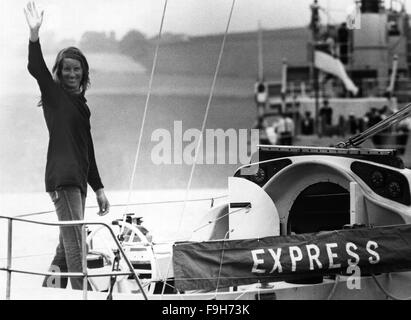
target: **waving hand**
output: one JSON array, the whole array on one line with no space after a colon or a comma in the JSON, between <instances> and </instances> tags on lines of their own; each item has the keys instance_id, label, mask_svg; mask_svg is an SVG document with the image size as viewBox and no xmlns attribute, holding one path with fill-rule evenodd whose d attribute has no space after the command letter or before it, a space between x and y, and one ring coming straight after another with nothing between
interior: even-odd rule
<instances>
[{"instance_id":1,"label":"waving hand","mask_svg":"<svg viewBox=\"0 0 411 320\"><path fill-rule=\"evenodd\" d=\"M32 1L27 3L27 7L23 9L26 17L27 23L30 29L30 40L33 41L37 41L39 36L39 30L42 24L43 20L44 11L42 10L39 14L39 12L34 1Z\"/></svg>"}]
</instances>

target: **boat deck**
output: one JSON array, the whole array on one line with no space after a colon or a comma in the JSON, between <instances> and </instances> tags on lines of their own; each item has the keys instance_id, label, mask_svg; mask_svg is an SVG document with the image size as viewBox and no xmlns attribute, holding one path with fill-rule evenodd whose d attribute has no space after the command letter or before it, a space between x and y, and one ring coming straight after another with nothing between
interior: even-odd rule
<instances>
[{"instance_id":1,"label":"boat deck","mask_svg":"<svg viewBox=\"0 0 411 320\"><path fill-rule=\"evenodd\" d=\"M328 299L337 300L382 300L392 298L404 299L411 297L411 272L383 274L375 276L384 291L380 288L372 277L362 277L360 284L362 289L349 289L347 285L347 279L350 283L349 277L341 277L337 285L334 280L326 279L321 284L307 285L300 285L283 282L271 283L266 288L262 288L258 285L244 287L240 287L237 291L199 292L193 292L177 295L166 294L148 295L148 300L208 300L212 299L221 300L324 300ZM17 283L12 286L11 295L11 300L80 300L84 299L82 290L59 289L36 287L36 288L24 286L24 284ZM113 300L144 300L141 294L135 294L113 293ZM87 300L106 300L108 293L88 291L87 296ZM0 292L0 300L5 300L5 291ZM390 298L387 293L392 295Z\"/></svg>"}]
</instances>

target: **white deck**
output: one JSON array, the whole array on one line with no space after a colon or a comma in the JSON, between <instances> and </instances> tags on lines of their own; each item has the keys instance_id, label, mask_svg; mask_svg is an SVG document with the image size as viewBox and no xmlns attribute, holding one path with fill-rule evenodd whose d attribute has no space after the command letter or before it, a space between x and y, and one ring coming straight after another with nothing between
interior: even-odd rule
<instances>
[{"instance_id":1,"label":"white deck","mask_svg":"<svg viewBox=\"0 0 411 320\"><path fill-rule=\"evenodd\" d=\"M214 298L218 300L257 300L261 299L280 300L325 300L330 297L335 285L334 280L324 280L323 284L309 285L298 285L282 282L270 284L274 287L267 289L262 289L257 286L245 287L240 288L236 291L199 293L190 293L179 295L148 295L148 300L208 300ZM24 286L24 284L18 283L12 284L11 295L12 300L83 300L83 292L78 290L64 289L55 289L38 287L36 288ZM347 277L342 277L337 285L331 298L334 300L380 300L387 299L387 295L383 291L379 289L372 277L365 277L361 278L361 290L347 288ZM383 274L376 277L385 290L396 297L401 299L411 297L411 272ZM142 294L126 294L114 293L113 300L143 300ZM108 293L94 292L87 292L87 299L92 300L106 300ZM5 290L0 291L0 299L5 300Z\"/></svg>"}]
</instances>

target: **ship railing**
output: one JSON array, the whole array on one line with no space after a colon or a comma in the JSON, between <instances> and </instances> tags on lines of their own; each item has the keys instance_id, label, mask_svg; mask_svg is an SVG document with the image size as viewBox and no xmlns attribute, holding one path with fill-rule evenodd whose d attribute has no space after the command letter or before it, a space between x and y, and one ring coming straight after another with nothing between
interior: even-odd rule
<instances>
[{"instance_id":1,"label":"ship railing","mask_svg":"<svg viewBox=\"0 0 411 320\"><path fill-rule=\"evenodd\" d=\"M287 100L294 100L303 97L314 97L314 87L312 79L295 79L297 80L287 81L286 90L285 95L282 95L282 85L281 81L270 81L266 82L267 86L267 99L280 99L284 98ZM356 82L357 85L361 92L361 96L357 97L387 97L388 94L394 95L398 91L404 91L406 88L409 92L409 80L399 79L395 79L394 89L391 93L389 88L391 79L390 77L364 77ZM347 94L342 81L335 81L329 86L320 85L320 97L326 97L340 96L342 97Z\"/></svg>"},{"instance_id":2,"label":"ship railing","mask_svg":"<svg viewBox=\"0 0 411 320\"><path fill-rule=\"evenodd\" d=\"M88 278L96 277L119 276L126 275L133 276L145 300L147 300L147 296L145 292L138 276L131 262L128 258L115 234L110 226L103 222L94 222L81 220L75 221L53 222L44 222L15 217L5 216L0 215L0 220L7 220L7 263L6 268L0 267L0 271L4 271L7 273L6 292L6 300L10 300L11 294L11 285L12 273L16 273L42 276L65 277L79 277L83 278L83 300L87 300L88 292ZM16 269L12 267L12 252L13 222L15 221L32 224L61 227L68 227L81 226L82 231L81 233L82 237L81 242L82 250L82 272L41 272L26 270ZM108 230L115 243L129 270L128 272L124 271L116 271L101 273L89 273L87 270L87 255L86 232L86 225L99 225Z\"/></svg>"},{"instance_id":3,"label":"ship railing","mask_svg":"<svg viewBox=\"0 0 411 320\"><path fill-rule=\"evenodd\" d=\"M377 78L363 78L358 85L361 90L363 97L373 96L374 97L382 97L387 94L388 88L390 82L390 78L386 77L379 77ZM296 80L292 81L287 81L287 90L286 94L290 99L295 99L299 97L309 97L314 96L314 93L312 80ZM344 91L342 82L338 81L333 84L331 89L334 94L343 94ZM326 87L320 86L321 96L328 96L330 91ZM279 94L274 94L278 91L272 90L268 92L270 97L279 96ZM397 80L396 83L402 82L401 80ZM273 86L274 82L270 85ZM280 84L277 85L279 88Z\"/></svg>"}]
</instances>

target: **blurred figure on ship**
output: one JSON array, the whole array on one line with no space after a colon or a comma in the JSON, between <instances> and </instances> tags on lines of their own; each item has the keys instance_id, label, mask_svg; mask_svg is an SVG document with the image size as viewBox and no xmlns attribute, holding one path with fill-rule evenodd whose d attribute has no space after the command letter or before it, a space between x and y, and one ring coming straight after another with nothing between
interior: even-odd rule
<instances>
[{"instance_id":1,"label":"blurred figure on ship","mask_svg":"<svg viewBox=\"0 0 411 320\"><path fill-rule=\"evenodd\" d=\"M256 122L253 126L252 128L255 129L259 130L259 143L264 145L270 144L270 142L267 134L267 130L268 126L267 122L262 115L259 115L257 118Z\"/></svg>"},{"instance_id":2,"label":"blurred figure on ship","mask_svg":"<svg viewBox=\"0 0 411 320\"><path fill-rule=\"evenodd\" d=\"M278 135L278 144L281 145L291 145L293 144L293 140L295 128L294 122L290 115L289 114L285 114L285 115L279 118L275 126L275 130Z\"/></svg>"},{"instance_id":3,"label":"blurred figure on ship","mask_svg":"<svg viewBox=\"0 0 411 320\"><path fill-rule=\"evenodd\" d=\"M354 135L358 133L359 129L359 122L357 118L355 116L353 112L350 112L348 119L348 132L350 135Z\"/></svg>"},{"instance_id":4,"label":"blurred figure on ship","mask_svg":"<svg viewBox=\"0 0 411 320\"><path fill-rule=\"evenodd\" d=\"M310 111L306 111L304 117L301 122L301 134L304 135L313 135L314 133L314 119L311 115L311 113Z\"/></svg>"},{"instance_id":5,"label":"blurred figure on ship","mask_svg":"<svg viewBox=\"0 0 411 320\"><path fill-rule=\"evenodd\" d=\"M330 108L329 103L327 99L326 98L323 102L323 106L320 108L319 112L320 130L320 134L323 135L328 135L328 130L331 126L332 124L332 119L333 111L331 107Z\"/></svg>"}]
</instances>

